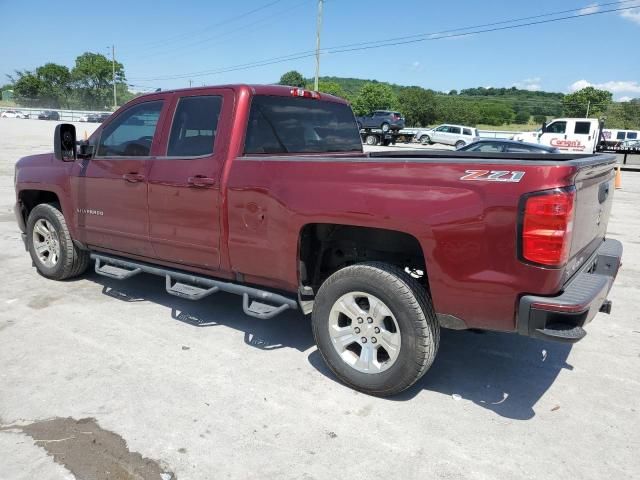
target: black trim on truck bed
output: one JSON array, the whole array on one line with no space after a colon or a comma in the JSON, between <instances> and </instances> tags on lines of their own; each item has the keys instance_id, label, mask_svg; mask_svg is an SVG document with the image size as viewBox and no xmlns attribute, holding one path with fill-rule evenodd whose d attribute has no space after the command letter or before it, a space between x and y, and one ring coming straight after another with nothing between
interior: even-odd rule
<instances>
[{"instance_id":1,"label":"black trim on truck bed","mask_svg":"<svg viewBox=\"0 0 640 480\"><path fill-rule=\"evenodd\" d=\"M620 267L623 247L620 241L609 239L603 242L591 258L580 271L569 280L560 295L553 297L526 295L520 299L518 310L517 329L519 334L544 339L573 343L583 338L587 334L583 328L600 311L610 314L611 302L606 299Z\"/></svg>"}]
</instances>

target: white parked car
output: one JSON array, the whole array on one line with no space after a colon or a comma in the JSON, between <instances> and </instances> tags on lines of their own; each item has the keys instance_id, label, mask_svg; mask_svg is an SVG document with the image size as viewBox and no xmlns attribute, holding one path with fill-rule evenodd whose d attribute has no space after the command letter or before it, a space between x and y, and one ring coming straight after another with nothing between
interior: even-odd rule
<instances>
[{"instance_id":1,"label":"white parked car","mask_svg":"<svg viewBox=\"0 0 640 480\"><path fill-rule=\"evenodd\" d=\"M0 117L5 118L28 118L28 115L27 115L20 111L14 110L5 110L7 111L3 111L0 115Z\"/></svg>"},{"instance_id":2,"label":"white parked car","mask_svg":"<svg viewBox=\"0 0 640 480\"><path fill-rule=\"evenodd\" d=\"M479 134L477 129L468 126L447 124L443 124L436 127L418 132L417 139L423 144L428 144L437 143L454 146L459 148L479 140Z\"/></svg>"}]
</instances>

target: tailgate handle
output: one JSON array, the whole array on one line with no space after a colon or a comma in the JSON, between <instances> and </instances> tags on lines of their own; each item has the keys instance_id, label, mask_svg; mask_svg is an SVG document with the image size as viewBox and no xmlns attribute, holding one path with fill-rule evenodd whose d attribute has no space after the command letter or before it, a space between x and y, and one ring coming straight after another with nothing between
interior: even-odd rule
<instances>
[{"instance_id":1,"label":"tailgate handle","mask_svg":"<svg viewBox=\"0 0 640 480\"><path fill-rule=\"evenodd\" d=\"M609 182L605 182L607 183L602 183L599 188L599 190L598 199L600 204L604 203L607 199L609 194L610 187Z\"/></svg>"}]
</instances>

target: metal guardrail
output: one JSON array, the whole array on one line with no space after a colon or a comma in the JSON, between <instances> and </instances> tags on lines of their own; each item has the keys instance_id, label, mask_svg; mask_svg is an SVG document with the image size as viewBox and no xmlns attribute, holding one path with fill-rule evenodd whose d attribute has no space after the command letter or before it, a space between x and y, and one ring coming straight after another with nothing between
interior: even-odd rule
<instances>
[{"instance_id":1,"label":"metal guardrail","mask_svg":"<svg viewBox=\"0 0 640 480\"><path fill-rule=\"evenodd\" d=\"M71 110L51 108L34 108L12 107L0 107L0 114L5 111L17 111L27 115L31 119L37 119L39 114L45 111L53 111L58 112L61 121L82 121L82 118L90 114L95 114L106 113L110 114L113 112L107 111L103 111Z\"/></svg>"}]
</instances>

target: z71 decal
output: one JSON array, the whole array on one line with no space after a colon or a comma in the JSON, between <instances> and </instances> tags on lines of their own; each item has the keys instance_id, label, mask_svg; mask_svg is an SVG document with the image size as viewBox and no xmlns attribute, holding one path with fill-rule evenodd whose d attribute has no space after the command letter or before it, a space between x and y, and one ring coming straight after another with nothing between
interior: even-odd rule
<instances>
[{"instance_id":1,"label":"z71 decal","mask_svg":"<svg viewBox=\"0 0 640 480\"><path fill-rule=\"evenodd\" d=\"M466 170L465 175L460 178L460 180L478 181L512 182L520 182L526 172L518 171L472 170Z\"/></svg>"}]
</instances>

